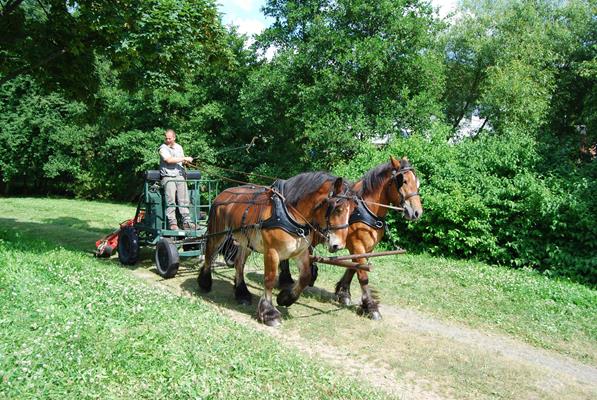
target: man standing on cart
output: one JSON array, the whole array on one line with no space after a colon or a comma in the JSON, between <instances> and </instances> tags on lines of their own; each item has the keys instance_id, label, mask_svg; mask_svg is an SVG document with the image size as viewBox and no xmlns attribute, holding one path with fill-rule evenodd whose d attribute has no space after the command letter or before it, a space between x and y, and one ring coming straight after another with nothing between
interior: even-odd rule
<instances>
[{"instance_id":1,"label":"man standing on cart","mask_svg":"<svg viewBox=\"0 0 597 400\"><path fill-rule=\"evenodd\" d=\"M166 129L164 143L159 147L161 183L165 193L167 205L166 214L170 230L179 230L176 215L176 209L175 205L179 204L179 211L182 217L184 229L196 229L190 218L189 208L189 197L183 163L189 163L193 161L193 157L185 157L182 146L176 143L176 135L173 129Z\"/></svg>"}]
</instances>

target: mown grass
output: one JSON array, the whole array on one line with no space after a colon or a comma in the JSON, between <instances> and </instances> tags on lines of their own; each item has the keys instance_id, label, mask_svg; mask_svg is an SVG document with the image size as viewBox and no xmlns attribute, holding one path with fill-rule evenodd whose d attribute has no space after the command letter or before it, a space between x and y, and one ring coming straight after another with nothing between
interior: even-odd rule
<instances>
[{"instance_id":1,"label":"mown grass","mask_svg":"<svg viewBox=\"0 0 597 400\"><path fill-rule=\"evenodd\" d=\"M0 230L0 398L19 399L80 399L91 398L114 399L217 399L252 399L275 398L302 399L327 398L386 398L378 392L365 388L292 350L281 347L268 336L232 322L200 299L182 298L138 280L115 263L103 263L78 250L68 250L27 235L21 234L2 226Z\"/></svg>"},{"instance_id":2,"label":"mown grass","mask_svg":"<svg viewBox=\"0 0 597 400\"><path fill-rule=\"evenodd\" d=\"M597 362L597 292L590 288L567 281L551 279L531 270L516 270L474 262L461 261L423 255L403 255L371 259L375 269L369 275L369 281L381 303L416 309L442 318L516 337L536 346L556 351L593 364ZM332 288L343 272L328 266L320 266L321 286ZM351 289L353 300L358 301L361 291L355 277Z\"/></svg>"},{"instance_id":3,"label":"mown grass","mask_svg":"<svg viewBox=\"0 0 597 400\"><path fill-rule=\"evenodd\" d=\"M372 259L375 268L368 279L383 304L414 308L445 319L510 335L537 346L553 350L588 363L597 363L597 325L594 320L597 313L597 291L568 281L550 279L532 271L507 269L476 262L459 261L423 255L403 255ZM132 217L134 207L127 205L55 199L1 199L0 212L7 217L0 219L0 227L20 231L23 237L44 238L63 245L69 249L91 251L98 236L113 229L120 221ZM318 286L331 291L343 271L337 267L321 265ZM358 301L361 291L355 279L352 286L353 300Z\"/></svg>"}]
</instances>

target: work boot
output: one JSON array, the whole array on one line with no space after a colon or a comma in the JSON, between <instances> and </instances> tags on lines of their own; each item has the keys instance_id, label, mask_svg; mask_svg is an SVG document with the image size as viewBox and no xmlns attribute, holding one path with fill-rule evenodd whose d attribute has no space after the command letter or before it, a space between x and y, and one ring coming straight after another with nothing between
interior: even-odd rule
<instances>
[{"instance_id":1,"label":"work boot","mask_svg":"<svg viewBox=\"0 0 597 400\"><path fill-rule=\"evenodd\" d=\"M170 224L169 229L172 230L179 230L179 228L177 224Z\"/></svg>"},{"instance_id":2,"label":"work boot","mask_svg":"<svg viewBox=\"0 0 597 400\"><path fill-rule=\"evenodd\" d=\"M183 228L186 230L196 230L196 225L193 223L189 221L187 221L183 223Z\"/></svg>"}]
</instances>

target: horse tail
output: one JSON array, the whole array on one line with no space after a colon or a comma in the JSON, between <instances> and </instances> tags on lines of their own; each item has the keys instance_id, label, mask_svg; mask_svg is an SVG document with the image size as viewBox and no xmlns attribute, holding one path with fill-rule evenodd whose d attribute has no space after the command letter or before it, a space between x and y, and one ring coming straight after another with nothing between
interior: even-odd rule
<instances>
[{"instance_id":1,"label":"horse tail","mask_svg":"<svg viewBox=\"0 0 597 400\"><path fill-rule=\"evenodd\" d=\"M205 265L210 267L215 258L221 249L223 240L222 236L224 235L228 236L231 234L226 233L222 221L218 216L218 201L218 195L210 208L207 226L207 238L205 246Z\"/></svg>"}]
</instances>

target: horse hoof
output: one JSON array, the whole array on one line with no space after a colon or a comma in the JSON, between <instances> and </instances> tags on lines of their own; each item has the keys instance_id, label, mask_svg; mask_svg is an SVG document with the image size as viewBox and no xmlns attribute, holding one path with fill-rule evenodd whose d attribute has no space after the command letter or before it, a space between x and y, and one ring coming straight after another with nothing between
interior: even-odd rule
<instances>
[{"instance_id":1,"label":"horse hoof","mask_svg":"<svg viewBox=\"0 0 597 400\"><path fill-rule=\"evenodd\" d=\"M277 304L281 306L285 306L288 307L295 303L297 299L297 298L293 296L291 290L287 288L280 291L277 297Z\"/></svg>"},{"instance_id":2,"label":"horse hoof","mask_svg":"<svg viewBox=\"0 0 597 400\"><path fill-rule=\"evenodd\" d=\"M369 313L369 319L376 321L378 321L382 319L382 317L379 311L374 311Z\"/></svg>"},{"instance_id":3,"label":"horse hoof","mask_svg":"<svg viewBox=\"0 0 597 400\"><path fill-rule=\"evenodd\" d=\"M341 305L346 306L351 306L352 304L350 296L349 296L345 294L338 294L337 296L337 300Z\"/></svg>"},{"instance_id":4,"label":"horse hoof","mask_svg":"<svg viewBox=\"0 0 597 400\"><path fill-rule=\"evenodd\" d=\"M278 318L274 318L276 319L262 321L266 326L273 327L279 327L281 324L281 320Z\"/></svg>"},{"instance_id":5,"label":"horse hoof","mask_svg":"<svg viewBox=\"0 0 597 400\"><path fill-rule=\"evenodd\" d=\"M234 292L235 298L238 304L241 305L250 305L252 301L251 293L249 291L244 281L240 284L241 285L235 286Z\"/></svg>"},{"instance_id":6,"label":"horse hoof","mask_svg":"<svg viewBox=\"0 0 597 400\"><path fill-rule=\"evenodd\" d=\"M271 303L271 302L262 297L259 302L257 309L257 317L258 321L263 323L268 326L273 327L279 326L281 323L281 314Z\"/></svg>"},{"instance_id":7,"label":"horse hoof","mask_svg":"<svg viewBox=\"0 0 597 400\"><path fill-rule=\"evenodd\" d=\"M205 292L207 292L211 291L212 287L212 277L210 272L208 273L204 273L203 267L199 273L198 280L198 284L201 289Z\"/></svg>"}]
</instances>

